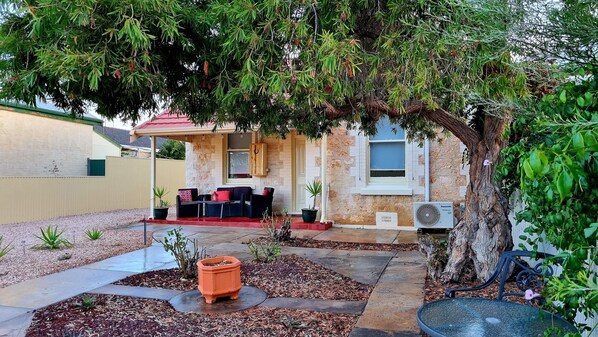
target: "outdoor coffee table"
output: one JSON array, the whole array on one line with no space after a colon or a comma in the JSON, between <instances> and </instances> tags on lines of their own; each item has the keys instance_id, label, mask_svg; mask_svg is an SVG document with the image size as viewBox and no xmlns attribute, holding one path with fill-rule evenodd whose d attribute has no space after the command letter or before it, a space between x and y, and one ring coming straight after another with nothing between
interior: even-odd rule
<instances>
[{"instance_id":1,"label":"outdoor coffee table","mask_svg":"<svg viewBox=\"0 0 598 337\"><path fill-rule=\"evenodd\" d=\"M223 211L224 205L227 205L240 203L241 202L237 200L225 201L221 201L201 200L196 200L198 201L185 202L184 204L188 205L197 204L204 204L221 205L221 209L220 218L221 220L223 217ZM202 216L200 207L198 207L198 218Z\"/></svg>"},{"instance_id":2,"label":"outdoor coffee table","mask_svg":"<svg viewBox=\"0 0 598 337\"><path fill-rule=\"evenodd\" d=\"M443 336L476 337L501 337L532 337L543 336L543 332L549 328L557 328L564 332L577 332L573 325L561 318L538 308L528 305L519 304L511 302L477 298L449 298L427 303L420 307L417 313L417 320L420 327L425 333L433 337Z\"/></svg>"}]
</instances>

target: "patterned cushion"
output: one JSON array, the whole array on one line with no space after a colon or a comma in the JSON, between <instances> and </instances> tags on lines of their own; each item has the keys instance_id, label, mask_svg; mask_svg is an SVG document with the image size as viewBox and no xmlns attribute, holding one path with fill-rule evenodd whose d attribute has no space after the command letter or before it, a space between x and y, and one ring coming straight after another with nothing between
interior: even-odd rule
<instances>
[{"instance_id":1,"label":"patterned cushion","mask_svg":"<svg viewBox=\"0 0 598 337\"><path fill-rule=\"evenodd\" d=\"M263 196L267 196L269 195L269 191L268 189L264 189L262 193Z\"/></svg>"},{"instance_id":2,"label":"patterned cushion","mask_svg":"<svg viewBox=\"0 0 598 337\"><path fill-rule=\"evenodd\" d=\"M230 201L230 191L217 191L215 192L216 196L216 201Z\"/></svg>"},{"instance_id":3,"label":"patterned cushion","mask_svg":"<svg viewBox=\"0 0 598 337\"><path fill-rule=\"evenodd\" d=\"M179 193L180 198L181 202L189 202L193 201L192 199L192 195L191 190L180 190Z\"/></svg>"}]
</instances>

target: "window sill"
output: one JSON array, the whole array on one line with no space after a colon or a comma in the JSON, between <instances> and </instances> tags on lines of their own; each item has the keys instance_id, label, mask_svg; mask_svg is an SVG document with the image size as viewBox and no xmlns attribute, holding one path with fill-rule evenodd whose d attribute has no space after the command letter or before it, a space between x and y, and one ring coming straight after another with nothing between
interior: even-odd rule
<instances>
[{"instance_id":1,"label":"window sill","mask_svg":"<svg viewBox=\"0 0 598 337\"><path fill-rule=\"evenodd\" d=\"M370 185L360 190L360 195L386 195L409 196L413 196L413 189L405 186L390 186L374 185Z\"/></svg>"}]
</instances>

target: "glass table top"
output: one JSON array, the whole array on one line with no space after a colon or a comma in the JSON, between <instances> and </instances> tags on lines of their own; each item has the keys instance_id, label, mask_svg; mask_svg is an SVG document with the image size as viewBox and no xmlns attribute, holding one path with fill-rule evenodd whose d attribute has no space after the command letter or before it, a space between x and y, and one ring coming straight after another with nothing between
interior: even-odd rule
<instances>
[{"instance_id":1,"label":"glass table top","mask_svg":"<svg viewBox=\"0 0 598 337\"><path fill-rule=\"evenodd\" d=\"M564 332L578 332L572 325L561 318L535 307L504 301L476 298L454 298L439 300L425 304L418 310L417 317L418 323L422 330L431 336L488 337L532 337L543 336L544 331L549 328L557 328Z\"/></svg>"}]
</instances>

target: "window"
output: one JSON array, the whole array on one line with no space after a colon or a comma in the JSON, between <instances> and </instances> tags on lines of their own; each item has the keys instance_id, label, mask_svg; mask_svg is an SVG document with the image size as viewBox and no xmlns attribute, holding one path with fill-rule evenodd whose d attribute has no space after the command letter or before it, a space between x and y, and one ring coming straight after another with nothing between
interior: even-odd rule
<instances>
[{"instance_id":1,"label":"window","mask_svg":"<svg viewBox=\"0 0 598 337\"><path fill-rule=\"evenodd\" d=\"M250 133L236 133L227 135L227 179L232 179L251 178L249 160L249 150L252 138Z\"/></svg>"},{"instance_id":2,"label":"window","mask_svg":"<svg viewBox=\"0 0 598 337\"><path fill-rule=\"evenodd\" d=\"M404 182L406 177L405 160L406 155L405 132L398 124L391 123L387 116L378 120L377 127L377 135L369 137L369 181L373 183L399 183Z\"/></svg>"}]
</instances>

